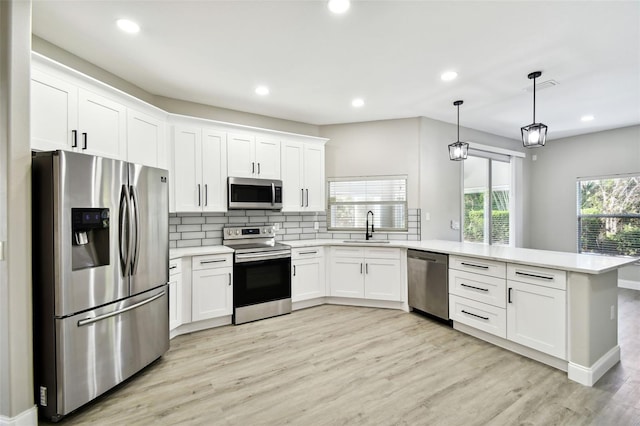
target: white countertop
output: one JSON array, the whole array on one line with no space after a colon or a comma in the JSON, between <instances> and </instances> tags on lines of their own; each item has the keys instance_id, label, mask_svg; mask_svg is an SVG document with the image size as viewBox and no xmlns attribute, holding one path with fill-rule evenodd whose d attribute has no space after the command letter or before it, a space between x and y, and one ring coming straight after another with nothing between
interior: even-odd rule
<instances>
[{"instance_id":1,"label":"white countertop","mask_svg":"<svg viewBox=\"0 0 640 426\"><path fill-rule=\"evenodd\" d=\"M307 240L279 241L294 248L298 248L318 246L352 246L375 247L393 247L437 252L446 254L467 256L556 269L591 274L598 274L608 272L637 261L639 259L613 257L531 249L497 246L489 246L484 244L439 240L409 241L397 241L391 240L387 243L381 242L363 242L326 239ZM186 256L229 253L234 251L226 246L205 246L188 248L170 249L170 259Z\"/></svg>"}]
</instances>

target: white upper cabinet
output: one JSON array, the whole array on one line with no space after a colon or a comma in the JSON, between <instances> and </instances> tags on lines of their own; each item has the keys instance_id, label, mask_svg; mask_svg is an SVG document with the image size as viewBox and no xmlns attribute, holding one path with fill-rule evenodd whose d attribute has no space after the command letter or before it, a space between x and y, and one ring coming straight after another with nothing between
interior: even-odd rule
<instances>
[{"instance_id":1,"label":"white upper cabinet","mask_svg":"<svg viewBox=\"0 0 640 426\"><path fill-rule=\"evenodd\" d=\"M212 129L206 129L176 125L174 129L173 146L172 144L173 162L172 178L173 182L173 195L176 212L203 212L226 211L226 134Z\"/></svg>"},{"instance_id":2,"label":"white upper cabinet","mask_svg":"<svg viewBox=\"0 0 640 426\"><path fill-rule=\"evenodd\" d=\"M83 89L79 89L78 96L78 124L80 136L78 144L81 152L105 157L126 160L126 107L121 104L107 98Z\"/></svg>"},{"instance_id":3,"label":"white upper cabinet","mask_svg":"<svg viewBox=\"0 0 640 426\"><path fill-rule=\"evenodd\" d=\"M70 150L77 146L78 139L77 130L77 121L78 91L77 87L63 80L53 77L35 69L32 71L31 94L31 144L33 149L46 151L51 150Z\"/></svg>"},{"instance_id":4,"label":"white upper cabinet","mask_svg":"<svg viewBox=\"0 0 640 426\"><path fill-rule=\"evenodd\" d=\"M162 150L165 150L165 126L164 121L138 111L132 109L128 109L127 114L127 161L154 167L168 168L168 164L164 164L164 156Z\"/></svg>"},{"instance_id":5,"label":"white upper cabinet","mask_svg":"<svg viewBox=\"0 0 640 426\"><path fill-rule=\"evenodd\" d=\"M237 177L275 179L280 179L280 141L266 138L249 134L228 133L227 152L227 157L228 175L232 177Z\"/></svg>"},{"instance_id":6,"label":"white upper cabinet","mask_svg":"<svg viewBox=\"0 0 640 426\"><path fill-rule=\"evenodd\" d=\"M282 143L281 167L283 184L283 211L325 211L324 154L324 146L317 144L288 141Z\"/></svg>"}]
</instances>

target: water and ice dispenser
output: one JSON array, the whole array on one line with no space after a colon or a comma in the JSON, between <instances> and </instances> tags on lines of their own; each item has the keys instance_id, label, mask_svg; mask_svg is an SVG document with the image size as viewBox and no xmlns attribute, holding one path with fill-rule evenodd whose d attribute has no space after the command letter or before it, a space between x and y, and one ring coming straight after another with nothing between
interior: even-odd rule
<instances>
[{"instance_id":1,"label":"water and ice dispenser","mask_svg":"<svg viewBox=\"0 0 640 426\"><path fill-rule=\"evenodd\" d=\"M72 269L76 270L101 266L109 264L109 230L110 224L109 209L105 208L72 208Z\"/></svg>"}]
</instances>

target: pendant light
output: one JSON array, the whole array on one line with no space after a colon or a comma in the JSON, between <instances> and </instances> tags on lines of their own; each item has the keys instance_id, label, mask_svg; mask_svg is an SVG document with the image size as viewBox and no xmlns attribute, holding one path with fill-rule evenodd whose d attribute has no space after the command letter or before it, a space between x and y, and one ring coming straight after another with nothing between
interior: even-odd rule
<instances>
[{"instance_id":1,"label":"pendant light","mask_svg":"<svg viewBox=\"0 0 640 426\"><path fill-rule=\"evenodd\" d=\"M528 74L528 78L533 80L533 123L521 128L521 134L523 146L527 148L539 147L544 146L546 141L547 127L545 124L535 122L535 79L541 76L542 73L539 71Z\"/></svg>"},{"instance_id":2,"label":"pendant light","mask_svg":"<svg viewBox=\"0 0 640 426\"><path fill-rule=\"evenodd\" d=\"M457 141L449 145L448 146L449 150L449 154L450 160L457 161L465 160L467 157L469 144L465 142L460 142L459 131L459 106L464 103L461 99L456 101L452 104L457 107Z\"/></svg>"}]
</instances>

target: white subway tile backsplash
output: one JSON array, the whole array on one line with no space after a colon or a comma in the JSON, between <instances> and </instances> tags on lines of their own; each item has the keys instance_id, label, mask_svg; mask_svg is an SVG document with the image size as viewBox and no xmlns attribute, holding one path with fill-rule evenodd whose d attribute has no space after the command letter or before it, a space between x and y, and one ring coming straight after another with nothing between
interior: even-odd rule
<instances>
[{"instance_id":1,"label":"white subway tile backsplash","mask_svg":"<svg viewBox=\"0 0 640 426\"><path fill-rule=\"evenodd\" d=\"M283 212L264 210L234 210L224 213L178 213L169 215L170 248L222 244L222 231L225 226L234 226L272 224L280 224L281 229L276 232L276 239L281 240L315 239L313 238L342 240L351 239L365 239L365 233L331 232L327 230L326 216L325 212ZM408 209L408 231L395 233L377 232L373 234L373 239L406 240L416 241L420 239L420 209ZM316 221L319 226L317 232L314 227Z\"/></svg>"}]
</instances>

